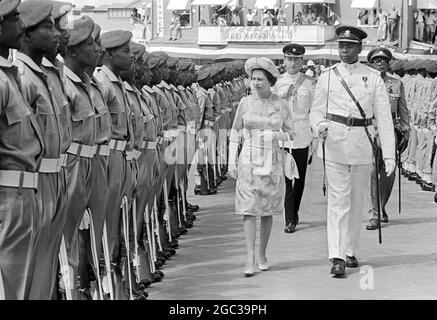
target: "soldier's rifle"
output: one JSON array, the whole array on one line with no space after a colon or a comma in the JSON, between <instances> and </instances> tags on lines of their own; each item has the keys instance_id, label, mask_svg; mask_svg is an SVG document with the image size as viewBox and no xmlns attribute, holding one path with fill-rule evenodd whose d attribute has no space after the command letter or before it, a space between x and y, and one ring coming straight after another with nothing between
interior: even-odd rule
<instances>
[{"instance_id":1,"label":"soldier's rifle","mask_svg":"<svg viewBox=\"0 0 437 320\"><path fill-rule=\"evenodd\" d=\"M160 230L158 216L158 209L156 195L154 199L154 204L152 212L153 216L154 224L155 234L157 238L158 242L158 247L160 252L164 251L163 250L160 233Z\"/></svg>"},{"instance_id":2,"label":"soldier's rifle","mask_svg":"<svg viewBox=\"0 0 437 320\"><path fill-rule=\"evenodd\" d=\"M94 269L96 275L98 287L99 291L100 299L103 300L103 288L101 279L100 275L100 271L99 258L97 254L96 236L94 224L91 210L87 208L90 219L90 228L91 238L90 236L92 259L93 259Z\"/></svg>"},{"instance_id":3,"label":"soldier's rifle","mask_svg":"<svg viewBox=\"0 0 437 320\"><path fill-rule=\"evenodd\" d=\"M129 289L129 296L130 300L133 300L132 281L131 271L130 264L131 260L130 259L130 254L129 233L129 213L128 211L129 207L128 200L126 196L124 196L122 202L122 223L123 231L125 246L127 257L127 265Z\"/></svg>"},{"instance_id":4,"label":"soldier's rifle","mask_svg":"<svg viewBox=\"0 0 437 320\"><path fill-rule=\"evenodd\" d=\"M168 187L167 178L165 178L163 188L164 196L165 208L164 215L164 219L166 222L166 228L170 242L172 241L171 228L170 222L171 216L169 203L168 196Z\"/></svg>"},{"instance_id":5,"label":"soldier's rifle","mask_svg":"<svg viewBox=\"0 0 437 320\"><path fill-rule=\"evenodd\" d=\"M104 222L102 240L104 257L106 270L106 276L109 294L110 294L110 300L114 300L114 292L112 276L111 264L110 255L109 242L108 238L107 225L106 221Z\"/></svg>"},{"instance_id":6,"label":"soldier's rifle","mask_svg":"<svg viewBox=\"0 0 437 320\"><path fill-rule=\"evenodd\" d=\"M150 266L152 273L155 272L155 267L153 262L157 261L156 252L156 248L154 239L154 235L153 226L151 226L150 220L150 216L149 205L147 204L144 211L144 218L146 226L147 238L147 243L149 247L150 255Z\"/></svg>"}]
</instances>

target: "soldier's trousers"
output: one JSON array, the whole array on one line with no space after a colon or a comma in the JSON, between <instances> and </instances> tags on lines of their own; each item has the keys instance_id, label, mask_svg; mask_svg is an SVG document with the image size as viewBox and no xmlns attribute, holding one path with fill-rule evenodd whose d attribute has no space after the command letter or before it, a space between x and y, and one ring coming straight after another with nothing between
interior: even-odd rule
<instances>
[{"instance_id":1,"label":"soldier's trousers","mask_svg":"<svg viewBox=\"0 0 437 320\"><path fill-rule=\"evenodd\" d=\"M410 139L408 147L407 152L405 153L407 156L405 160L406 164L407 165L405 169L411 172L416 172L416 167L415 156L418 142L417 131L414 127L411 127Z\"/></svg>"},{"instance_id":2,"label":"soldier's trousers","mask_svg":"<svg viewBox=\"0 0 437 320\"><path fill-rule=\"evenodd\" d=\"M34 189L24 189L0 187L0 295L0 300L4 299L9 300L22 300L30 298L29 290L32 283L32 279L34 271L34 258L35 240L40 226L39 215L36 193Z\"/></svg>"},{"instance_id":3,"label":"soldier's trousers","mask_svg":"<svg viewBox=\"0 0 437 320\"><path fill-rule=\"evenodd\" d=\"M106 205L106 221L109 246L109 253L112 254L116 245L118 245L120 239L119 230L119 226L121 214L121 209L120 209L123 197L125 194L124 190L127 171L127 164L123 152L114 150L111 151L108 161L108 183L109 187L108 198Z\"/></svg>"},{"instance_id":4,"label":"soldier's trousers","mask_svg":"<svg viewBox=\"0 0 437 320\"><path fill-rule=\"evenodd\" d=\"M433 184L437 185L437 143L435 142L433 143L432 160L432 174ZM434 138L435 140L435 137Z\"/></svg>"},{"instance_id":5,"label":"soldier's trousers","mask_svg":"<svg viewBox=\"0 0 437 320\"><path fill-rule=\"evenodd\" d=\"M425 155L427 147L427 141L426 136L423 131L422 129L421 129L417 131L417 140L418 142L416 150L415 157L416 167L418 171L418 173L422 174L423 172L424 167L425 163Z\"/></svg>"},{"instance_id":6,"label":"soldier's trousers","mask_svg":"<svg viewBox=\"0 0 437 320\"><path fill-rule=\"evenodd\" d=\"M292 223L296 225L300 219L298 215L305 186L307 167L308 167L308 163L309 147L302 149L293 149L292 154L296 162L298 169L300 178L295 180L293 186L293 181L286 178L285 212L285 219L286 225Z\"/></svg>"},{"instance_id":7,"label":"soldier's trousers","mask_svg":"<svg viewBox=\"0 0 437 320\"><path fill-rule=\"evenodd\" d=\"M328 187L327 233L328 237L329 259L338 258L345 260L347 256L355 256L359 248L359 242L362 220L364 213L367 213L369 206L370 190L371 164L367 165L348 165L327 161L326 168Z\"/></svg>"},{"instance_id":8,"label":"soldier's trousers","mask_svg":"<svg viewBox=\"0 0 437 320\"><path fill-rule=\"evenodd\" d=\"M65 171L63 170L59 173L49 173L39 174L39 179L37 197L39 210L41 214L39 219L40 225L39 233L35 242L35 269L31 288L30 299L35 300L46 300L54 298L55 285L60 246L66 220L66 213L65 208L68 201L68 196L66 190L66 180Z\"/></svg>"},{"instance_id":9,"label":"soldier's trousers","mask_svg":"<svg viewBox=\"0 0 437 320\"><path fill-rule=\"evenodd\" d=\"M372 168L371 179L371 190L372 210L374 213L378 212L377 182L376 184L377 178L377 173L379 176L379 182L380 198L381 210L385 210L386 204L387 204L392 192L396 178L396 170L388 177L385 168L385 164L383 158L382 152L380 149L379 153L378 168L374 165Z\"/></svg>"},{"instance_id":10,"label":"soldier's trousers","mask_svg":"<svg viewBox=\"0 0 437 320\"><path fill-rule=\"evenodd\" d=\"M88 206L92 188L92 168L91 159L69 154L67 160L67 166L66 170L68 183L67 192L69 200L66 210L67 218L64 230L64 234L70 269L75 282L79 273L79 228L86 210ZM76 283L71 283L69 287L74 291ZM61 266L61 270L66 267L68 266Z\"/></svg>"}]
</instances>

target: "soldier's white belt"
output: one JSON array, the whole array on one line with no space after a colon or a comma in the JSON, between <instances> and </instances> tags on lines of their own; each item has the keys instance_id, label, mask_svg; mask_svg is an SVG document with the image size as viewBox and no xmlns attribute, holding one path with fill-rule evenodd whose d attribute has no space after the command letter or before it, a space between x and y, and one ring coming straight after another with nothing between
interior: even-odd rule
<instances>
[{"instance_id":1,"label":"soldier's white belt","mask_svg":"<svg viewBox=\"0 0 437 320\"><path fill-rule=\"evenodd\" d=\"M110 140L109 145L109 146L111 150L121 151L125 151L127 144L127 142L123 140Z\"/></svg>"},{"instance_id":2,"label":"soldier's white belt","mask_svg":"<svg viewBox=\"0 0 437 320\"><path fill-rule=\"evenodd\" d=\"M92 146L81 144L75 143L71 143L69 149L68 147L67 153L81 157L86 158L92 159L96 153L97 149L97 146Z\"/></svg>"},{"instance_id":3,"label":"soldier's white belt","mask_svg":"<svg viewBox=\"0 0 437 320\"><path fill-rule=\"evenodd\" d=\"M164 133L164 138L170 140L173 138L177 137L178 135L178 130L176 129L172 129L168 130L165 130Z\"/></svg>"},{"instance_id":4,"label":"soldier's white belt","mask_svg":"<svg viewBox=\"0 0 437 320\"><path fill-rule=\"evenodd\" d=\"M97 145L96 148L96 155L102 156L106 156L106 157L110 155L110 152L111 148L106 144L102 145Z\"/></svg>"},{"instance_id":5,"label":"soldier's white belt","mask_svg":"<svg viewBox=\"0 0 437 320\"><path fill-rule=\"evenodd\" d=\"M34 173L28 172L18 171L0 170L0 186L5 187L18 188L33 189L37 189L38 185L38 173Z\"/></svg>"},{"instance_id":6,"label":"soldier's white belt","mask_svg":"<svg viewBox=\"0 0 437 320\"><path fill-rule=\"evenodd\" d=\"M157 146L157 142L143 141L141 145L141 149L155 150Z\"/></svg>"},{"instance_id":7,"label":"soldier's white belt","mask_svg":"<svg viewBox=\"0 0 437 320\"><path fill-rule=\"evenodd\" d=\"M66 155L61 155L61 158L51 158L53 159L46 158L42 159L42 161L40 167L38 171L40 173L59 173L61 170L64 165L65 167Z\"/></svg>"}]
</instances>

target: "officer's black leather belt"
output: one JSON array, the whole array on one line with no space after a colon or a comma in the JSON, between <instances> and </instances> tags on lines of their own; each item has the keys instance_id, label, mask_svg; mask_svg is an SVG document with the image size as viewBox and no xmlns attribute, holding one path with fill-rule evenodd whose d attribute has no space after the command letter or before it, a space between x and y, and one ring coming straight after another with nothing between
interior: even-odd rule
<instances>
[{"instance_id":1,"label":"officer's black leather belt","mask_svg":"<svg viewBox=\"0 0 437 320\"><path fill-rule=\"evenodd\" d=\"M327 119L338 123L343 124L349 127L367 127L372 125L373 123L373 119L365 119L367 120L357 118L349 117L345 117L338 115L328 113L326 116Z\"/></svg>"}]
</instances>

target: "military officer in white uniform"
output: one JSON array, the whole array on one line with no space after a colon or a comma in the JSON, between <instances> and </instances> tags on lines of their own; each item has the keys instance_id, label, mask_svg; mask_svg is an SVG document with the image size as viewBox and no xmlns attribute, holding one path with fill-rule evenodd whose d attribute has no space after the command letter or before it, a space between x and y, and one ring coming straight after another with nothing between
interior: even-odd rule
<instances>
[{"instance_id":1,"label":"military officer in white uniform","mask_svg":"<svg viewBox=\"0 0 437 320\"><path fill-rule=\"evenodd\" d=\"M296 227L299 221L299 216L298 214L305 186L305 180L310 150L313 139L313 135L309 119L309 114L314 94L315 84L314 79L306 75L301 72L305 51L304 47L298 44L289 44L283 48L284 58L284 62L287 72L279 78L274 90L277 95L287 100L289 108L292 112L293 125L295 129L296 134L293 141L290 146L283 146L291 152L296 162L299 174L299 178L293 181L286 178L285 219L285 233L294 233Z\"/></svg>"},{"instance_id":2,"label":"military officer in white uniform","mask_svg":"<svg viewBox=\"0 0 437 320\"><path fill-rule=\"evenodd\" d=\"M377 127L387 175L391 175L395 169L395 138L389 98L383 81L379 72L360 63L358 59L362 49L362 40L368 36L363 30L353 27L341 26L336 29L339 45L339 55L342 62L323 72L317 84L310 114L310 122L314 131L319 133L321 141L317 155L322 158L325 153L328 188L328 203L327 222L329 257L333 264L331 272L336 278L344 276L346 267L359 267L356 257L363 218L369 207L371 170L374 159L371 141L375 133L374 122ZM346 87L359 103L365 114L360 111Z\"/></svg>"}]
</instances>

